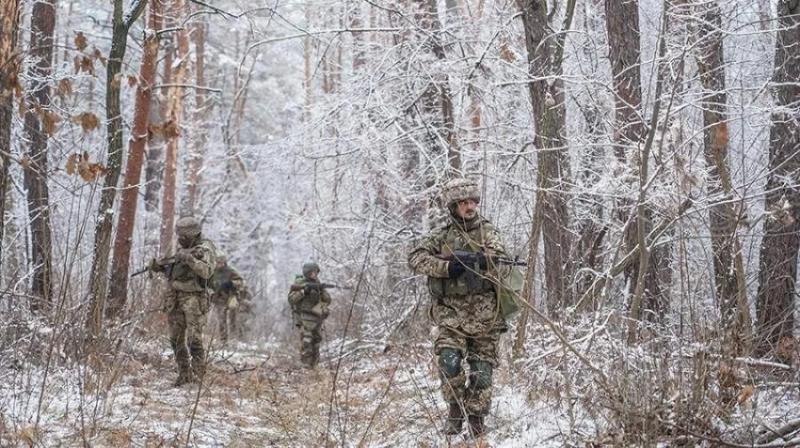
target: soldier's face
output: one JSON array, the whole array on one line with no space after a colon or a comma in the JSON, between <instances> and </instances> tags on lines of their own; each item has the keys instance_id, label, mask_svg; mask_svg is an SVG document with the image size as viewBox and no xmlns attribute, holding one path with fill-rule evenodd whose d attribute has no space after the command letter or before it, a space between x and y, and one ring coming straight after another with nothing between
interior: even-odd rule
<instances>
[{"instance_id":1,"label":"soldier's face","mask_svg":"<svg viewBox=\"0 0 800 448\"><path fill-rule=\"evenodd\" d=\"M457 202L456 212L459 217L466 220L470 220L476 216L478 203L473 199L462 200Z\"/></svg>"},{"instance_id":2,"label":"soldier's face","mask_svg":"<svg viewBox=\"0 0 800 448\"><path fill-rule=\"evenodd\" d=\"M307 274L307 278L310 280L312 280L316 281L318 278L318 271L314 271L312 270Z\"/></svg>"}]
</instances>

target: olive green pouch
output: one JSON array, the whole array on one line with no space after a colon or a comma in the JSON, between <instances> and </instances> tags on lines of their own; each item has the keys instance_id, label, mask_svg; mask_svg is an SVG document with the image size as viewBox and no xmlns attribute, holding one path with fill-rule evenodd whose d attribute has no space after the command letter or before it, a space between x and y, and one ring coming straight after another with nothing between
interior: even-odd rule
<instances>
[{"instance_id":1,"label":"olive green pouch","mask_svg":"<svg viewBox=\"0 0 800 448\"><path fill-rule=\"evenodd\" d=\"M504 266L500 269L499 276L499 285L496 289L496 293L500 314L507 319L512 318L520 310L522 303L522 293L524 285L524 275L518 267L514 266Z\"/></svg>"}]
</instances>

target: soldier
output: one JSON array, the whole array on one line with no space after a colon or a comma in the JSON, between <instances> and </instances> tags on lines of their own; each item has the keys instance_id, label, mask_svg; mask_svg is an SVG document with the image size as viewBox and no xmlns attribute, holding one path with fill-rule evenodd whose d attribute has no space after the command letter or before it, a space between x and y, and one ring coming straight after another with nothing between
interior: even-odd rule
<instances>
[{"instance_id":1,"label":"soldier","mask_svg":"<svg viewBox=\"0 0 800 448\"><path fill-rule=\"evenodd\" d=\"M213 292L211 301L214 307L219 323L220 338L223 343L227 342L229 334L233 334L238 335L239 329L237 325L237 316L241 302L241 296L244 289L244 281L237 271L232 268L227 262L227 258L223 255L217 257L215 270L210 282Z\"/></svg>"},{"instance_id":2,"label":"soldier","mask_svg":"<svg viewBox=\"0 0 800 448\"><path fill-rule=\"evenodd\" d=\"M490 257L504 257L506 253L496 228L476 211L481 196L477 183L467 179L453 179L445 185L442 192L442 202L449 212L448 224L430 233L409 254L409 265L415 272L428 276L428 284L432 297L430 315L439 332L433 345L437 359L443 397L450 407L444 432L451 435L460 434L466 415L473 437L485 433L484 418L490 409L493 371L498 365L498 339L508 328L500 311L495 293L496 287L496 268ZM454 250L486 255L480 263L466 265L463 260L453 257ZM465 373L462 362L469 364L469 375Z\"/></svg>"},{"instance_id":3,"label":"soldier","mask_svg":"<svg viewBox=\"0 0 800 448\"><path fill-rule=\"evenodd\" d=\"M319 346L322 339L321 334L322 325L329 313L331 298L328 292L323 288L313 286L321 284L318 277L320 269L316 263L310 262L302 265L302 275L296 276L295 281L289 291L288 298L291 307L294 324L301 332L301 363L310 368L314 368L319 361Z\"/></svg>"},{"instance_id":4,"label":"soldier","mask_svg":"<svg viewBox=\"0 0 800 448\"><path fill-rule=\"evenodd\" d=\"M174 384L176 387L191 382L200 380L205 372L205 353L202 340L204 327L209 306L207 291L208 281L212 276L215 264L215 247L210 241L202 238L200 221L192 217L181 217L176 224L176 231L180 247L174 258L174 262L169 269L163 264L154 259L151 263L150 269L157 272L166 272L170 288L164 301L163 309L168 315L168 322L170 329L170 339L178 369L178 377Z\"/></svg>"}]
</instances>

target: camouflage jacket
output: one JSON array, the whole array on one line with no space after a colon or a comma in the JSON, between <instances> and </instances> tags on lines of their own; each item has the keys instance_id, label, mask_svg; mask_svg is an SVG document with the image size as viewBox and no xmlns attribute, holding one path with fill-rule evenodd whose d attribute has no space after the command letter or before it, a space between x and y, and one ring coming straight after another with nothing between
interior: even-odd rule
<instances>
[{"instance_id":1,"label":"camouflage jacket","mask_svg":"<svg viewBox=\"0 0 800 448\"><path fill-rule=\"evenodd\" d=\"M288 301L294 315L302 314L307 315L311 315L322 318L328 315L328 310L331 303L331 295L324 289L317 291L315 290L307 294L303 289L295 290L290 290L288 296ZM294 284L301 286L311 283L308 279L301 275L297 275Z\"/></svg>"},{"instance_id":2,"label":"camouflage jacket","mask_svg":"<svg viewBox=\"0 0 800 448\"><path fill-rule=\"evenodd\" d=\"M184 292L201 292L205 293L208 282L213 274L216 262L215 254L216 250L212 242L208 240L202 239L197 244L190 248L181 248L180 251L189 251L191 255L186 261L177 261L171 271L169 281L170 287L174 290Z\"/></svg>"},{"instance_id":3,"label":"camouflage jacket","mask_svg":"<svg viewBox=\"0 0 800 448\"><path fill-rule=\"evenodd\" d=\"M469 271L454 279L448 278L448 261L444 259L454 251L484 252L491 255L506 256L506 251L496 228L483 217L479 216L468 222L451 219L449 224L430 233L409 253L408 262L414 272L428 276L428 285L433 298L430 315L435 324L471 335L485 334L494 330L505 330L506 323L499 313L495 291L496 277L495 268L491 266L484 272ZM476 287L473 282L471 287L466 280L466 275L475 275L479 280Z\"/></svg>"},{"instance_id":4,"label":"camouflage jacket","mask_svg":"<svg viewBox=\"0 0 800 448\"><path fill-rule=\"evenodd\" d=\"M244 289L244 281L238 272L227 264L219 268L216 268L210 280L210 286L213 292L212 299L215 302L226 303L231 296L238 296Z\"/></svg>"}]
</instances>

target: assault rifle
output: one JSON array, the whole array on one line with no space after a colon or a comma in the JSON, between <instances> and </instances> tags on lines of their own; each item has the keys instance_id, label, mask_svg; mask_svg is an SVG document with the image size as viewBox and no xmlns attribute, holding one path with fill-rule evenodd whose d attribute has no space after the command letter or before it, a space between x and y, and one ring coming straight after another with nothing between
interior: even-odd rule
<instances>
[{"instance_id":1,"label":"assault rifle","mask_svg":"<svg viewBox=\"0 0 800 448\"><path fill-rule=\"evenodd\" d=\"M527 266L526 262L515 259L504 257L489 255L483 252L473 252L457 250L451 252L450 255L441 257L442 259L450 261L457 261L459 262L468 268L473 268L478 267L485 270L490 262L493 264L498 265Z\"/></svg>"},{"instance_id":2,"label":"assault rifle","mask_svg":"<svg viewBox=\"0 0 800 448\"><path fill-rule=\"evenodd\" d=\"M173 268L176 262L176 258L173 256L167 257L157 260L154 259L155 263L151 263L142 269L131 274L131 278L145 273L149 271L154 271L153 264L154 264L160 267L159 271L163 271L168 279L170 276Z\"/></svg>"},{"instance_id":3,"label":"assault rifle","mask_svg":"<svg viewBox=\"0 0 800 448\"><path fill-rule=\"evenodd\" d=\"M340 289L349 290L353 288L346 286L341 286L333 284L321 283L314 283L296 284L290 284L290 291L299 291L303 290L305 294L314 291L320 291L324 289Z\"/></svg>"},{"instance_id":4,"label":"assault rifle","mask_svg":"<svg viewBox=\"0 0 800 448\"><path fill-rule=\"evenodd\" d=\"M451 262L456 261L465 267L465 271L462 275L469 289L475 291L488 289L487 284L488 278L481 273L486 271L490 263L496 265L523 266L527 266L526 262L505 257L489 255L483 252L474 252L457 250L449 253L448 255L443 254L438 257Z\"/></svg>"}]
</instances>

